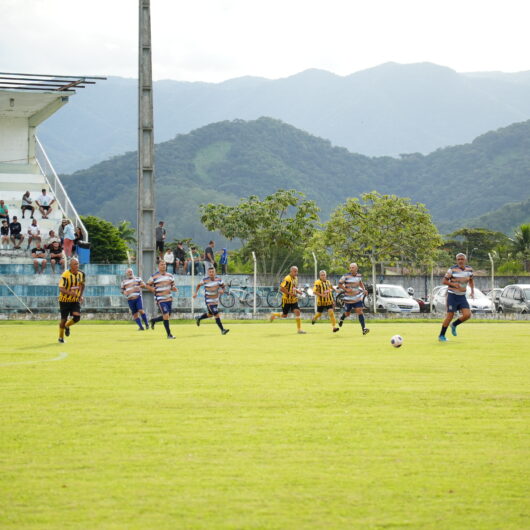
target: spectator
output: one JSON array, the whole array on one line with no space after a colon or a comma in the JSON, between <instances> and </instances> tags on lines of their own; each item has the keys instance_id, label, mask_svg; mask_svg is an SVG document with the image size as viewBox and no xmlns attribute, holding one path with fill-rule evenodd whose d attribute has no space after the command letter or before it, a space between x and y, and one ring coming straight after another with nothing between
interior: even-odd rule
<instances>
[{"instance_id":1,"label":"spectator","mask_svg":"<svg viewBox=\"0 0 530 530\"><path fill-rule=\"evenodd\" d=\"M166 264L166 269L169 270L169 269L170 264L173 268L173 274L175 274L175 257L171 249L169 247L163 257L164 260Z\"/></svg>"},{"instance_id":2,"label":"spectator","mask_svg":"<svg viewBox=\"0 0 530 530\"><path fill-rule=\"evenodd\" d=\"M60 239L61 244L63 244L64 238L64 229L66 225L68 220L66 218L62 219L62 220L58 230L58 236Z\"/></svg>"},{"instance_id":3,"label":"spectator","mask_svg":"<svg viewBox=\"0 0 530 530\"><path fill-rule=\"evenodd\" d=\"M166 231L164 227L164 222L160 220L158 228L156 226L155 233L156 245L156 249L159 253L159 255L161 258L164 252L164 245L166 237Z\"/></svg>"},{"instance_id":4,"label":"spectator","mask_svg":"<svg viewBox=\"0 0 530 530\"><path fill-rule=\"evenodd\" d=\"M200 272L201 268L200 262L201 256L197 249L197 248L192 246L191 249L191 253L193 257L194 267L194 274L198 274ZM192 260L190 259L187 266L187 275L191 274Z\"/></svg>"},{"instance_id":5,"label":"spectator","mask_svg":"<svg viewBox=\"0 0 530 530\"><path fill-rule=\"evenodd\" d=\"M26 191L22 197L21 206L22 215L22 219L26 218L25 217L25 211L29 209L31 213L30 218L33 219L34 217L34 212L35 208L32 204L33 201L30 197L30 192Z\"/></svg>"},{"instance_id":6,"label":"spectator","mask_svg":"<svg viewBox=\"0 0 530 530\"><path fill-rule=\"evenodd\" d=\"M32 255L35 272L37 274L45 272L47 262L46 257L46 251L42 248L40 240L38 240L35 247L31 251ZM40 267L40 272L38 271Z\"/></svg>"},{"instance_id":7,"label":"spectator","mask_svg":"<svg viewBox=\"0 0 530 530\"><path fill-rule=\"evenodd\" d=\"M61 243L61 242L60 238L56 236L54 231L50 229L49 233L49 237L45 240L44 245L43 244L44 249L49 250L52 244L55 242Z\"/></svg>"},{"instance_id":8,"label":"spectator","mask_svg":"<svg viewBox=\"0 0 530 530\"><path fill-rule=\"evenodd\" d=\"M3 219L2 222L0 230L0 242L2 249L8 249L10 240L9 235L9 227L8 223L6 219Z\"/></svg>"},{"instance_id":9,"label":"spectator","mask_svg":"<svg viewBox=\"0 0 530 530\"><path fill-rule=\"evenodd\" d=\"M64 269L65 260L64 259L64 252L62 247L57 237L56 240L51 244L49 249L50 257L50 262L53 274L55 271L55 267L56 263L60 263L61 269Z\"/></svg>"},{"instance_id":10,"label":"spectator","mask_svg":"<svg viewBox=\"0 0 530 530\"><path fill-rule=\"evenodd\" d=\"M78 226L75 230L75 235L73 251L76 255L78 251L78 245L80 241L84 241L84 236L82 228Z\"/></svg>"},{"instance_id":11,"label":"spectator","mask_svg":"<svg viewBox=\"0 0 530 530\"><path fill-rule=\"evenodd\" d=\"M214 251L215 242L213 240L209 242L209 246L205 249L204 258L204 262L205 274L209 268L216 268L216 264L215 260Z\"/></svg>"},{"instance_id":12,"label":"spectator","mask_svg":"<svg viewBox=\"0 0 530 530\"><path fill-rule=\"evenodd\" d=\"M17 216L13 216L13 221L9 225L10 237L14 247L14 249L20 249L22 243L24 239L24 235L22 233L22 226L18 221Z\"/></svg>"},{"instance_id":13,"label":"spectator","mask_svg":"<svg viewBox=\"0 0 530 530\"><path fill-rule=\"evenodd\" d=\"M177 243L177 247L175 250L175 264L177 268L177 270L182 266L183 271L183 275L186 272L187 264L188 263L186 251L184 250L182 241Z\"/></svg>"},{"instance_id":14,"label":"spectator","mask_svg":"<svg viewBox=\"0 0 530 530\"><path fill-rule=\"evenodd\" d=\"M27 249L29 249L31 243L34 242L41 241L40 229L37 224L37 221L34 217L31 224L28 228L28 236Z\"/></svg>"},{"instance_id":15,"label":"spectator","mask_svg":"<svg viewBox=\"0 0 530 530\"><path fill-rule=\"evenodd\" d=\"M73 246L75 238L75 234L73 225L69 219L66 219L66 222L64 226L64 235L63 246L67 257L70 258L72 255Z\"/></svg>"},{"instance_id":16,"label":"spectator","mask_svg":"<svg viewBox=\"0 0 530 530\"><path fill-rule=\"evenodd\" d=\"M52 211L51 207L55 200L52 195L48 195L46 189L41 190L42 193L35 202L38 207L43 219L48 219L48 218Z\"/></svg>"},{"instance_id":17,"label":"spectator","mask_svg":"<svg viewBox=\"0 0 530 530\"><path fill-rule=\"evenodd\" d=\"M0 220L4 220L3 219L7 220L8 224L9 224L9 220L8 209L3 200L0 200Z\"/></svg>"},{"instance_id":18,"label":"spectator","mask_svg":"<svg viewBox=\"0 0 530 530\"><path fill-rule=\"evenodd\" d=\"M228 254L227 248L223 248L220 257L219 262L221 266L221 274L227 274Z\"/></svg>"}]
</instances>

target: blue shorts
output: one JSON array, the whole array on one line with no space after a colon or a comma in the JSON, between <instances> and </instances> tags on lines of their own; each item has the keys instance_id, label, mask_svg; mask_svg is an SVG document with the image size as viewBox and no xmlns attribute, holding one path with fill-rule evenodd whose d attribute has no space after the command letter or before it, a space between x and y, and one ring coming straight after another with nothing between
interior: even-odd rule
<instances>
[{"instance_id":1,"label":"blue shorts","mask_svg":"<svg viewBox=\"0 0 530 530\"><path fill-rule=\"evenodd\" d=\"M143 310L143 304L142 297L140 296L135 299L129 299L128 302L129 307L133 315L134 314L138 312L138 311Z\"/></svg>"},{"instance_id":2,"label":"blue shorts","mask_svg":"<svg viewBox=\"0 0 530 530\"><path fill-rule=\"evenodd\" d=\"M158 302L158 305L162 314L171 314L172 308L172 303L171 301L168 301L164 302Z\"/></svg>"},{"instance_id":3,"label":"blue shorts","mask_svg":"<svg viewBox=\"0 0 530 530\"><path fill-rule=\"evenodd\" d=\"M217 304L207 304L207 308L209 316L210 315L217 316L219 313Z\"/></svg>"},{"instance_id":4,"label":"blue shorts","mask_svg":"<svg viewBox=\"0 0 530 530\"><path fill-rule=\"evenodd\" d=\"M352 303L345 303L344 307L345 311L346 312L350 312L355 308L363 308L363 304L362 300L359 300L359 301Z\"/></svg>"},{"instance_id":5,"label":"blue shorts","mask_svg":"<svg viewBox=\"0 0 530 530\"><path fill-rule=\"evenodd\" d=\"M451 293L447 293L447 312L453 313L460 310L465 309L470 309L468 301L465 295L458 295Z\"/></svg>"}]
</instances>

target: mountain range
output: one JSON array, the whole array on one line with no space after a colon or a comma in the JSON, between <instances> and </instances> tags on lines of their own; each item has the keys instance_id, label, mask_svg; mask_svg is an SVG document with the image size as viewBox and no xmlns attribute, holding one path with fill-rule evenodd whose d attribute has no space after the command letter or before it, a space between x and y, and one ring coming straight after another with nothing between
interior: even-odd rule
<instances>
[{"instance_id":1,"label":"mountain range","mask_svg":"<svg viewBox=\"0 0 530 530\"><path fill-rule=\"evenodd\" d=\"M254 77L243 77L220 83L185 82L168 80L154 82L155 141L159 143L212 123L235 119L254 120L263 116L275 118L354 152L370 156L397 156L402 153L416 153L427 154L439 148L470 142L477 136L500 127L530 119L530 72L465 74L430 63L407 64L388 63L346 76L339 76L322 70L308 70L286 78L273 80ZM137 80L113 77L78 92L66 106L40 126L38 133L59 173L68 173L137 148Z\"/></svg>"},{"instance_id":2,"label":"mountain range","mask_svg":"<svg viewBox=\"0 0 530 530\"><path fill-rule=\"evenodd\" d=\"M467 221L504 207L515 213L515 206L506 204L530 199L530 121L515 124L480 136L468 144L440 149L426 156L418 153L394 157L369 157L353 153L278 120L261 118L253 121L236 120L214 123L156 145L156 166L157 216L166 221L170 238L192 237L205 242L210 236L200 224L198 205L204 203L234 204L241 198L254 194L262 197L281 188L301 191L320 205L323 221L327 218L334 207L349 197L358 197L364 192L375 190L404 197L426 204L438 226L446 233L465 225ZM126 219L136 225L136 197L137 157L135 152L130 152L63 177L63 182L80 213L97 215L115 223ZM522 222L528 222L528 207L521 203L519 216L512 216L510 230Z\"/></svg>"}]
</instances>

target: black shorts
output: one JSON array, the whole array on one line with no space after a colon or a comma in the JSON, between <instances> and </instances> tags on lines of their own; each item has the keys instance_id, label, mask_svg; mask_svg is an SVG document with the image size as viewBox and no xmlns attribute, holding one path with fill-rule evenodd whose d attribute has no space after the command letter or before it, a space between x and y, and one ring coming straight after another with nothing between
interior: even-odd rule
<instances>
[{"instance_id":1,"label":"black shorts","mask_svg":"<svg viewBox=\"0 0 530 530\"><path fill-rule=\"evenodd\" d=\"M73 315L73 313L80 313L81 311L81 307L79 302L59 302L60 308L61 318L63 319L67 319L69 315Z\"/></svg>"},{"instance_id":2,"label":"black shorts","mask_svg":"<svg viewBox=\"0 0 530 530\"><path fill-rule=\"evenodd\" d=\"M282 304L282 311L283 315L287 315L290 312L295 312L293 311L297 309L299 310L298 302L294 302L296 303L288 303Z\"/></svg>"},{"instance_id":3,"label":"black shorts","mask_svg":"<svg viewBox=\"0 0 530 530\"><path fill-rule=\"evenodd\" d=\"M41 205L41 208L46 211L49 211L51 207L52 206L47 206Z\"/></svg>"},{"instance_id":4,"label":"black shorts","mask_svg":"<svg viewBox=\"0 0 530 530\"><path fill-rule=\"evenodd\" d=\"M30 209L28 210L34 210L34 207L30 205L22 205L21 208L22 212L23 211Z\"/></svg>"},{"instance_id":5,"label":"black shorts","mask_svg":"<svg viewBox=\"0 0 530 530\"><path fill-rule=\"evenodd\" d=\"M164 241L156 241L156 250L163 252L164 250Z\"/></svg>"},{"instance_id":6,"label":"black shorts","mask_svg":"<svg viewBox=\"0 0 530 530\"><path fill-rule=\"evenodd\" d=\"M329 304L331 305L321 305L323 306L318 305L317 308L317 312L320 313L326 312L329 310L333 310L334 307L333 304Z\"/></svg>"}]
</instances>

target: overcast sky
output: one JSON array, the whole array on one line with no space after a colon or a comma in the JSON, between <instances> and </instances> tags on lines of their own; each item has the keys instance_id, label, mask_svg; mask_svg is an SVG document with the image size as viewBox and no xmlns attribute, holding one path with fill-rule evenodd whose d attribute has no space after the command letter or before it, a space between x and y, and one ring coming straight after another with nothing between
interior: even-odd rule
<instances>
[{"instance_id":1,"label":"overcast sky","mask_svg":"<svg viewBox=\"0 0 530 530\"><path fill-rule=\"evenodd\" d=\"M153 75L155 79L217 82L246 75L276 78L285 77L310 68L317 68L345 75L390 61L402 63L431 62L462 72L497 70L507 72L530 70L529 0L186 0L151 0L153 43ZM138 0L0 0L0 71L53 74L137 77L137 56Z\"/></svg>"}]
</instances>

